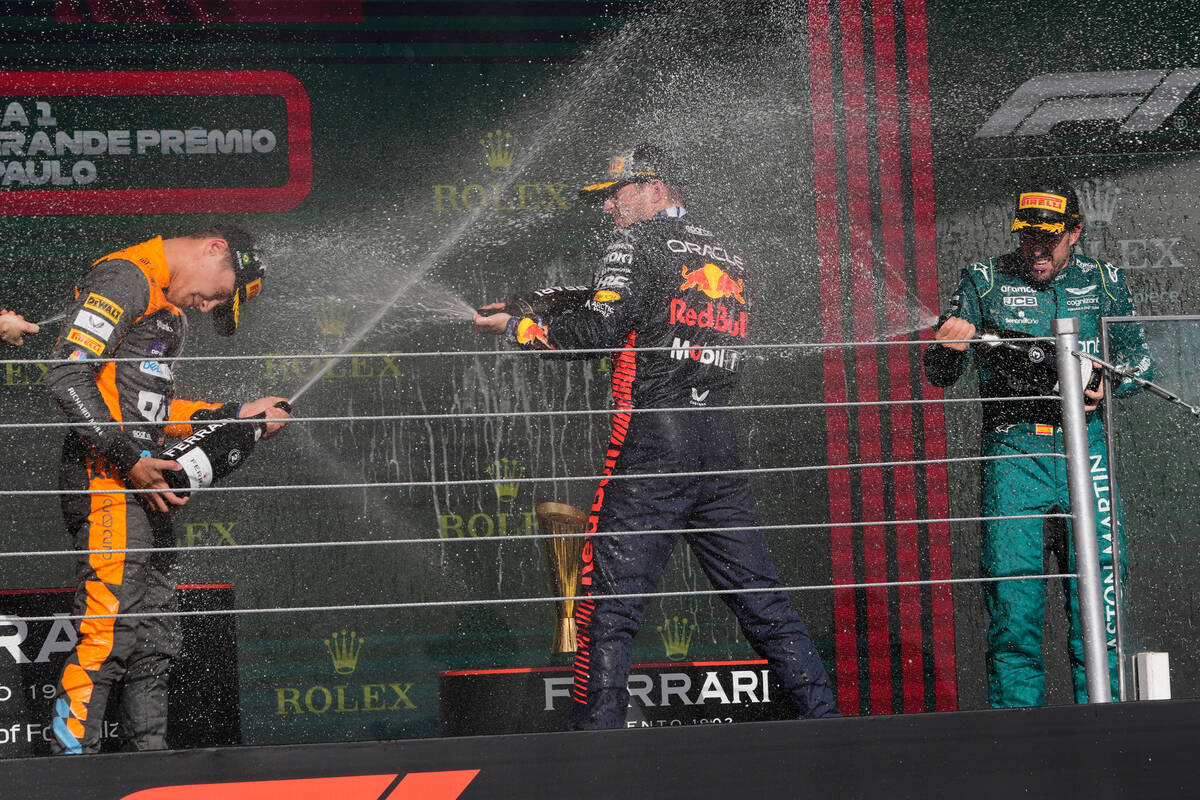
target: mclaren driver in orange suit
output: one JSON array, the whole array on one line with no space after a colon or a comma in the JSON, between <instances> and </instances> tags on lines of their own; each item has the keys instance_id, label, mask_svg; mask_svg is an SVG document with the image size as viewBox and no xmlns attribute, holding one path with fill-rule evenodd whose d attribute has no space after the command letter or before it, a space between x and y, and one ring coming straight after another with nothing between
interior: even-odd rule
<instances>
[{"instance_id":1,"label":"mclaren driver in orange suit","mask_svg":"<svg viewBox=\"0 0 1200 800\"><path fill-rule=\"evenodd\" d=\"M780 584L758 526L754 497L737 453L736 411L726 410L738 381L745 351L732 348L749 342L754 279L740 253L686 214L677 169L666 151L645 143L612 159L606 176L583 191L601 199L616 228L587 291L543 290L502 308L498 303L484 308L474 323L480 332L505 335L522 347L560 351L591 348L619 350L614 356L612 390L616 410L603 474L591 510L581 569L582 592L589 597L577 606L578 646L570 724L573 729L622 727L630 697L627 688L632 639L641 625L652 592L680 535L688 542L709 579L736 616L750 644L767 660L800 718L838 715L827 673L803 623ZM641 347L670 349L634 352Z\"/></svg>"},{"instance_id":2,"label":"mclaren driver in orange suit","mask_svg":"<svg viewBox=\"0 0 1200 800\"><path fill-rule=\"evenodd\" d=\"M265 269L249 235L236 227L219 225L186 236L152 239L96 260L75 287L62 330L50 357L64 360L50 367L45 384L74 425L63 446L60 483L64 516L77 550L99 551L77 557L75 614L80 616L77 643L60 673L52 723L52 750L57 753L96 752L100 746L109 693L119 690L121 715L117 730L126 748L142 750L166 748L167 676L180 644L175 616L124 616L175 610L175 587L169 576L172 554L116 551L174 545L169 514L187 501L172 493L146 491L169 488L162 473L179 468L178 462L157 459L167 436L187 436L193 422L267 414L267 437L286 425L288 413L274 405L283 398L267 397L242 404L190 401L175 397L172 357L182 354L187 332L186 308L212 313L219 332L229 335L236 330L241 306L261 290Z\"/></svg>"}]
</instances>

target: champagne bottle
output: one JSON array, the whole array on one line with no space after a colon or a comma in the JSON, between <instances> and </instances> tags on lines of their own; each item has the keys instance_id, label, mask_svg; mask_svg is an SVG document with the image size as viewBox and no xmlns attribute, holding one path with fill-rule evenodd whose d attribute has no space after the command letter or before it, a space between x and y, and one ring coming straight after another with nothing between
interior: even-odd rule
<instances>
[{"instance_id":1,"label":"champagne bottle","mask_svg":"<svg viewBox=\"0 0 1200 800\"><path fill-rule=\"evenodd\" d=\"M212 422L197 428L192 434L161 453L158 458L178 461L183 469L164 472L164 478L179 497L187 497L192 489L208 487L221 480L239 467L249 455L266 430L266 414L263 412L241 421L224 420ZM290 405L283 401L275 405L290 413Z\"/></svg>"},{"instance_id":2,"label":"champagne bottle","mask_svg":"<svg viewBox=\"0 0 1200 800\"><path fill-rule=\"evenodd\" d=\"M580 286L551 286L516 295L508 301L504 308L477 310L481 315L486 316L502 312L519 317L526 316L536 318L541 318L554 315L570 309L581 307L594 293L593 288Z\"/></svg>"}]
</instances>

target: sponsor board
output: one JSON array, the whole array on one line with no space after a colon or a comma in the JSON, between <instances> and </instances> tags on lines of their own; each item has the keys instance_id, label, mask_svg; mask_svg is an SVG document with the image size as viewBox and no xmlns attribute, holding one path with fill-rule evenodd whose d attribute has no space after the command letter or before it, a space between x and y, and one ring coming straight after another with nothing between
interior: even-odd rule
<instances>
[{"instance_id":1,"label":"sponsor board","mask_svg":"<svg viewBox=\"0 0 1200 800\"><path fill-rule=\"evenodd\" d=\"M533 182L514 182L504 179L519 154L520 138L513 132L497 129L485 134L479 141L488 171L487 177L477 177L452 183L440 183L432 186L432 207L435 213L469 213L484 209L500 212L539 212L570 209L568 183L539 179Z\"/></svg>"},{"instance_id":2,"label":"sponsor board","mask_svg":"<svg viewBox=\"0 0 1200 800\"><path fill-rule=\"evenodd\" d=\"M493 512L458 513L451 511L437 515L439 538L486 538L495 536L522 535L527 536L537 533L537 519L534 510L500 510L516 502L527 470L523 460L517 458L503 457L493 462L487 469L488 475L493 478L492 488L499 508Z\"/></svg>"},{"instance_id":3,"label":"sponsor board","mask_svg":"<svg viewBox=\"0 0 1200 800\"><path fill-rule=\"evenodd\" d=\"M246 663L242 674L243 716L248 738L258 742L339 741L396 738L420 734L432 724L426 717L436 712L425 683L409 675L406 641L402 638L371 630L369 623L347 621L341 626L311 628L306 636L284 642L274 640L249 644L250 649L269 647L269 663Z\"/></svg>"},{"instance_id":4,"label":"sponsor board","mask_svg":"<svg viewBox=\"0 0 1200 800\"><path fill-rule=\"evenodd\" d=\"M310 111L307 93L296 77L281 71L191 71L0 72L0 97L4 105L0 119L0 213L7 215L181 213L286 211L298 205L312 189L312 167Z\"/></svg>"},{"instance_id":5,"label":"sponsor board","mask_svg":"<svg viewBox=\"0 0 1200 800\"><path fill-rule=\"evenodd\" d=\"M1195 260L1190 241L1180 234L1165 233L1161 230L1136 230L1133 236L1120 236L1126 231L1131 220L1136 220L1140 229L1148 222L1157 227L1161 222L1162 216L1156 213L1145 214L1145 198L1126 209L1131 204L1119 202L1122 195L1140 197L1107 177L1094 177L1075 185L1085 226L1085 233L1078 246L1081 252L1090 257L1110 261L1125 270L1180 269ZM1114 223L1115 219L1124 220L1124 226ZM1118 208L1123 209L1124 214L1117 216Z\"/></svg>"},{"instance_id":6,"label":"sponsor board","mask_svg":"<svg viewBox=\"0 0 1200 800\"><path fill-rule=\"evenodd\" d=\"M50 725L57 680L65 659L78 642L74 623L69 620L75 589L41 589L35 590L0 591L0 758L48 754L52 735ZM181 616L182 652L188 656L177 659L172 669L168 702L168 740L171 747L206 747L241 743L234 620L230 614ZM233 589L229 586L187 586L179 586L178 597L181 611L225 610L233 607ZM110 700L102 740L102 752L118 749L120 730L116 691ZM56 616L51 622L27 619L44 616Z\"/></svg>"},{"instance_id":7,"label":"sponsor board","mask_svg":"<svg viewBox=\"0 0 1200 800\"><path fill-rule=\"evenodd\" d=\"M238 525L238 521L210 521L206 522L188 522L182 526L182 533L177 533L175 545L183 547L230 546L238 544L234 534L234 528Z\"/></svg>"},{"instance_id":8,"label":"sponsor board","mask_svg":"<svg viewBox=\"0 0 1200 800\"><path fill-rule=\"evenodd\" d=\"M323 379L343 379L400 378L405 375L394 356L354 356L341 358L324 374ZM269 379L288 378L308 379L317 374L325 365L328 359L316 358L307 359L285 358L265 358L264 363L265 377Z\"/></svg>"},{"instance_id":9,"label":"sponsor board","mask_svg":"<svg viewBox=\"0 0 1200 800\"><path fill-rule=\"evenodd\" d=\"M630 706L626 727L668 727L786 719L795 719L795 714L764 660L738 661L678 661L633 665L629 676ZM565 731L574 678L571 667L547 667L482 670L459 670L440 673L438 690L442 736Z\"/></svg>"},{"instance_id":10,"label":"sponsor board","mask_svg":"<svg viewBox=\"0 0 1200 800\"><path fill-rule=\"evenodd\" d=\"M43 386L43 380L49 369L50 365L42 363L35 364L9 363L4 365L0 373L0 384L6 387L27 386ZM69 356L69 360L86 360L86 355L81 351L77 350Z\"/></svg>"}]
</instances>

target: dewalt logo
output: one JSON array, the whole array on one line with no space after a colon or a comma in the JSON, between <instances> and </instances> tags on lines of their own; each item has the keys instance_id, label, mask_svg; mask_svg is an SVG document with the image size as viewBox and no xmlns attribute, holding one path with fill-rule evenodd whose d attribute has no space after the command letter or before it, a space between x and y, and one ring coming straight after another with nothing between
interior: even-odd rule
<instances>
[{"instance_id":1,"label":"dewalt logo","mask_svg":"<svg viewBox=\"0 0 1200 800\"><path fill-rule=\"evenodd\" d=\"M89 294L84 303L85 308L98 313L110 321L114 324L118 324L124 313L123 307L110 300L102 295L93 292Z\"/></svg>"}]
</instances>

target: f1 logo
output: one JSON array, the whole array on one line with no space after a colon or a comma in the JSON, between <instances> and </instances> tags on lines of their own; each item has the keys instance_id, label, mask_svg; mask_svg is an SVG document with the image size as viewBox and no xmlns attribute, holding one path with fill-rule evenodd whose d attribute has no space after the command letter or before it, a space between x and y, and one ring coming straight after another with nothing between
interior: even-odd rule
<instances>
[{"instance_id":1,"label":"f1 logo","mask_svg":"<svg viewBox=\"0 0 1200 800\"><path fill-rule=\"evenodd\" d=\"M1172 70L1138 70L1042 74L1023 83L976 133L975 138L1043 135L1060 123L1093 120L1111 120L1119 122L1121 133L1147 132L1159 129L1171 114L1189 97L1200 81L1200 68L1180 68Z\"/></svg>"},{"instance_id":2,"label":"f1 logo","mask_svg":"<svg viewBox=\"0 0 1200 800\"><path fill-rule=\"evenodd\" d=\"M206 784L179 785L142 790L126 796L122 800L210 800L217 797L227 800L326 800L334 796L346 800L456 800L478 774L479 770L448 771L374 775Z\"/></svg>"}]
</instances>

